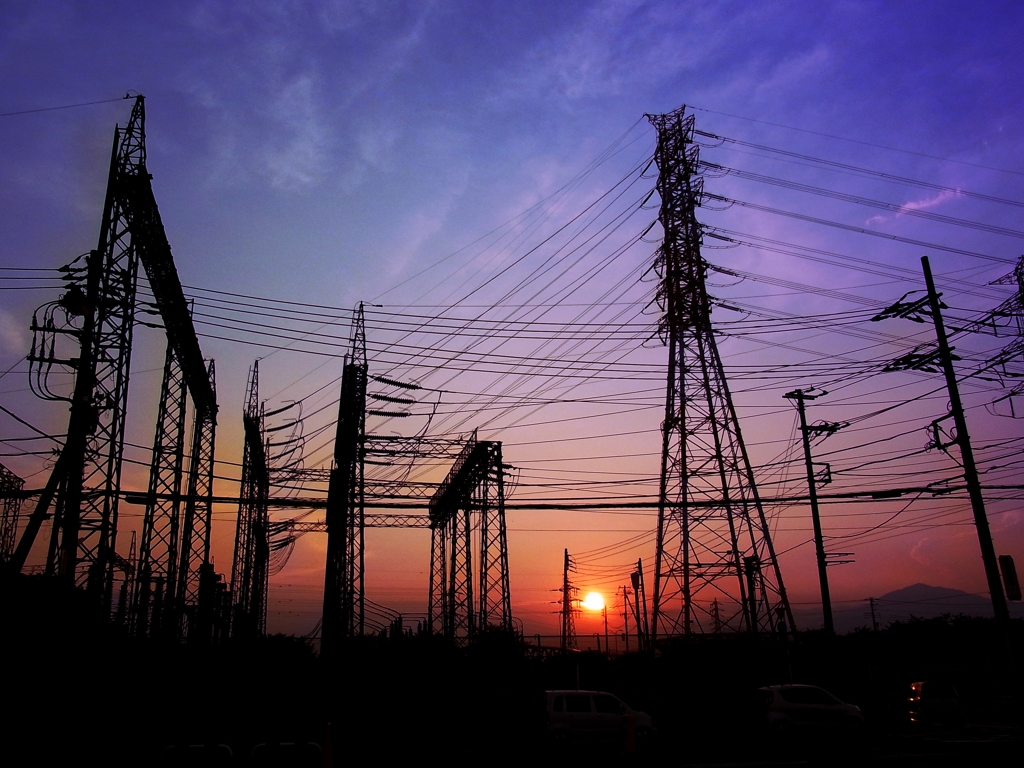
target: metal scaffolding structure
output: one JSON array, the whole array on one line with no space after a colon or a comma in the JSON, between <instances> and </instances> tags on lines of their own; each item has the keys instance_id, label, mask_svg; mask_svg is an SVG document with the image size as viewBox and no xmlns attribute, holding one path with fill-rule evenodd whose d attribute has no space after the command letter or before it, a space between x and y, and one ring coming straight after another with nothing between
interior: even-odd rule
<instances>
[{"instance_id":1,"label":"metal scaffolding structure","mask_svg":"<svg viewBox=\"0 0 1024 768\"><path fill-rule=\"evenodd\" d=\"M325 520L328 537L326 560L321 643L322 653L329 655L339 638L363 634L365 629L364 554L365 511L364 480L366 397L368 370L363 306L360 304L355 314L351 352L345 359L336 428L333 465L330 474Z\"/></svg>"},{"instance_id":2,"label":"metal scaffolding structure","mask_svg":"<svg viewBox=\"0 0 1024 768\"><path fill-rule=\"evenodd\" d=\"M259 360L250 369L246 399L243 414L244 440L240 499L237 519L231 581L233 605L230 631L234 637L252 637L265 635L269 574L269 523L268 514L269 480L268 454L263 407L259 400Z\"/></svg>"},{"instance_id":3,"label":"metal scaffolding structure","mask_svg":"<svg viewBox=\"0 0 1024 768\"><path fill-rule=\"evenodd\" d=\"M475 434L466 444L447 476L434 493L429 505L432 545L427 630L459 643L468 643L477 634L494 627L511 632L512 623L505 516L505 484L500 441L477 441Z\"/></svg>"},{"instance_id":4,"label":"metal scaffolding structure","mask_svg":"<svg viewBox=\"0 0 1024 768\"><path fill-rule=\"evenodd\" d=\"M706 290L707 263L701 255L702 229L694 214L703 197L703 181L698 172L698 147L694 142L694 119L683 107L668 114L647 116L659 134L655 158L659 173L657 187L661 200L659 219L664 229L664 238L654 265L660 280L656 297L663 312L659 330L669 350L653 595L651 641L661 636L702 632L712 619L712 605L720 606L720 623L727 628L754 632L771 631L781 617L794 627L790 607L711 323L712 301Z\"/></svg>"},{"instance_id":5,"label":"metal scaffolding structure","mask_svg":"<svg viewBox=\"0 0 1024 768\"><path fill-rule=\"evenodd\" d=\"M39 397L70 402L69 426L65 443L11 560L15 568L22 569L44 521L52 520L45 570L69 584L85 587L104 611L110 612L116 571L130 579L127 561L115 552L133 329L136 321L138 266L143 265L166 334L169 351L164 381L173 403L163 403L157 430L157 445L143 534L142 568L149 576L134 589L120 592L133 596L132 621L146 632L152 619L151 595L156 579L163 579L162 592L172 591L178 616L196 599L194 583L201 562L208 561L210 500L212 496L213 439L217 409L211 369L203 359L154 196L146 163L145 100L137 95L127 127L115 131L98 248L64 269L69 288L59 301L44 305L34 316L29 380ZM153 496L154 489L181 485L178 463L184 390L187 386L196 410L190 488L180 535L191 537L182 541L178 566L171 564L175 545L171 541L177 502L160 506ZM72 398L55 395L47 384L47 375L56 364L76 371ZM62 358L56 355L57 337L78 341L79 356Z\"/></svg>"}]
</instances>

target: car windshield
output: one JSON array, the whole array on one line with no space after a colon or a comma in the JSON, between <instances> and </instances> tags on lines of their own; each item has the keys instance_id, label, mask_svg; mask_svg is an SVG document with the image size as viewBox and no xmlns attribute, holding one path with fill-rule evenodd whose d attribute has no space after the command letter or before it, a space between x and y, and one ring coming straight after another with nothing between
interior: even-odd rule
<instances>
[{"instance_id":1,"label":"car windshield","mask_svg":"<svg viewBox=\"0 0 1024 768\"><path fill-rule=\"evenodd\" d=\"M779 692L783 700L789 703L796 704L827 706L836 704L837 700L824 690L819 688L809 686L781 688Z\"/></svg>"}]
</instances>

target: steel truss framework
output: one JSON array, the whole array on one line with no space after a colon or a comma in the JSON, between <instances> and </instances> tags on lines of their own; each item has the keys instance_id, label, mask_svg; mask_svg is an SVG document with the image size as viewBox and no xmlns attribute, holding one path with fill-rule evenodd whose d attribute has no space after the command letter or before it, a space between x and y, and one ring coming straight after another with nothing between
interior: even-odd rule
<instances>
[{"instance_id":1,"label":"steel truss framework","mask_svg":"<svg viewBox=\"0 0 1024 768\"><path fill-rule=\"evenodd\" d=\"M25 481L0 463L0 563L6 563L13 553L22 499L21 494Z\"/></svg>"},{"instance_id":2,"label":"steel truss framework","mask_svg":"<svg viewBox=\"0 0 1024 768\"><path fill-rule=\"evenodd\" d=\"M711 300L706 291L707 263L701 255L702 231L694 212L702 202L703 180L698 174L698 147L693 143L694 117L681 108L665 115L647 116L659 133L655 158L660 174L656 185L661 198L659 219L664 229L664 239L656 255L655 266L660 282L656 296L663 313L659 330L669 349L657 535L651 637L706 631L712 621L712 607L721 607L720 625L732 630L771 631L783 617L793 628L792 615L711 323Z\"/></svg>"},{"instance_id":3,"label":"steel truss framework","mask_svg":"<svg viewBox=\"0 0 1024 768\"><path fill-rule=\"evenodd\" d=\"M149 488L140 544L131 629L136 636L176 634L174 611L177 568L179 564L181 494L185 451L187 385L172 347L167 347L150 474Z\"/></svg>"},{"instance_id":4,"label":"steel truss framework","mask_svg":"<svg viewBox=\"0 0 1024 768\"><path fill-rule=\"evenodd\" d=\"M185 513L182 525L175 621L182 635L194 640L208 640L215 606L203 604L203 598L214 596L202 589L202 577L203 569L209 572L211 579L215 576L210 558L210 546L216 434L216 409L199 409L198 405L194 415ZM215 397L215 364L211 359L205 369L209 385Z\"/></svg>"},{"instance_id":5,"label":"steel truss framework","mask_svg":"<svg viewBox=\"0 0 1024 768\"><path fill-rule=\"evenodd\" d=\"M12 559L15 568L23 567L43 523L54 509L45 571L87 589L107 612L111 609L115 569L125 576L120 592L132 605L118 605L117 614L144 633L150 629L157 599L163 604L156 612L159 623L177 633L187 630L182 618L194 608L199 565L208 560L216 402L212 363L204 362L154 196L146 164L145 99L137 95L128 125L115 132L98 248L86 257L84 268L73 263L65 269L70 286L59 302L46 306L42 324L34 318L30 379L37 394L48 399L63 399L50 393L45 376L55 364L76 370L67 439ZM140 262L144 268L166 333L169 350L161 406L143 536L142 581L133 554L127 560L116 553L116 535L132 342ZM186 387L195 405L189 488L184 519L179 522L178 503L159 504L154 489L180 488ZM53 341L59 333L78 340L78 358L57 359ZM68 323L58 328L53 309L62 308ZM152 587L161 579L159 599ZM168 621L164 605L173 607Z\"/></svg>"},{"instance_id":6,"label":"steel truss framework","mask_svg":"<svg viewBox=\"0 0 1024 768\"><path fill-rule=\"evenodd\" d=\"M346 359L343 372L334 450L334 463L330 475L325 521L328 536L321 641L321 652L330 655L339 638L363 634L365 630L364 555L365 517L364 477L366 396L368 370L363 307L360 303L355 318L352 353Z\"/></svg>"},{"instance_id":7,"label":"steel truss framework","mask_svg":"<svg viewBox=\"0 0 1024 768\"><path fill-rule=\"evenodd\" d=\"M269 522L268 517L269 473L263 408L259 400L259 368L257 360L250 371L245 407L243 414L244 442L240 498L237 521L231 583L233 600L232 635L236 637L251 637L265 635L267 603L269 584Z\"/></svg>"},{"instance_id":8,"label":"steel truss framework","mask_svg":"<svg viewBox=\"0 0 1024 768\"><path fill-rule=\"evenodd\" d=\"M461 644L470 642L476 634L495 627L512 632L512 623L504 501L504 470L500 441L478 441L474 435L467 443L445 479L434 493L429 506L431 526L431 569L428 602L427 630Z\"/></svg>"},{"instance_id":9,"label":"steel truss framework","mask_svg":"<svg viewBox=\"0 0 1024 768\"><path fill-rule=\"evenodd\" d=\"M22 567L44 519L50 518L48 508L56 495L45 572L87 589L107 611L111 605L114 571L118 505L139 259L137 244L128 209L134 177L145 173L146 160L143 99L139 96L125 130L116 129L98 247L86 260L85 290L75 283L63 299L68 299L74 291L83 296L82 301L67 301L68 316L81 316L81 326L57 331L51 321L40 327L33 321L34 341L30 364L47 371L55 364L67 365L77 371L67 437L62 451L15 553L14 565ZM81 349L78 360L59 360L54 357L52 335L64 332L78 339Z\"/></svg>"}]
</instances>

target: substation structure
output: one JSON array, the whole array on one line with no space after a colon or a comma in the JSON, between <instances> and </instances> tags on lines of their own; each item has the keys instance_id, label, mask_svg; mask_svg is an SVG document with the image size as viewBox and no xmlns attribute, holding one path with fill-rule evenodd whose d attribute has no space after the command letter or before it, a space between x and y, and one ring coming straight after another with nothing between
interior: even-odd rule
<instances>
[{"instance_id":1,"label":"substation structure","mask_svg":"<svg viewBox=\"0 0 1024 768\"><path fill-rule=\"evenodd\" d=\"M366 528L429 528L431 532L431 574L425 631L464 645L489 628L512 630L505 509L505 473L500 442L478 440L475 434L466 439L366 435L366 416L392 417L404 415L401 411L367 408L368 397L391 407L414 404L413 398L367 392L370 379L393 389L417 390L418 386L368 374L363 305L356 309L350 350L344 361L332 466L329 470L301 468L301 457L288 459L300 437L271 442L269 433L289 426L266 427L266 417L286 411L291 405L267 414L258 397L258 362L251 370L243 419L245 430L242 481L232 574L233 600L232 635L255 636L265 633L271 556L290 547L299 535L324 532L328 535L320 638L322 655L329 658L344 639L366 634L367 601L364 589ZM442 484L366 478L365 465L389 465L397 458L455 459L450 472ZM276 484L301 484L327 482L327 498L323 503L270 497L269 488ZM396 502L427 508L428 514L392 514L374 510L374 504ZM305 509L303 513L286 520L270 520L270 508ZM326 510L323 521L308 521L304 517L318 507ZM273 447L286 447L285 454L271 455Z\"/></svg>"},{"instance_id":2,"label":"substation structure","mask_svg":"<svg viewBox=\"0 0 1024 768\"><path fill-rule=\"evenodd\" d=\"M155 201L146 162L144 97L137 95L128 125L115 131L98 247L64 268L67 291L34 315L29 381L39 397L70 403L67 437L16 547L12 544L22 495L18 477L0 471L0 552L12 570L22 570L45 522L50 522L44 574L87 592L99 610L121 622L135 635L200 640L264 634L272 556L320 524L270 520L270 508L293 505L269 495L278 478L321 479L328 483L323 529L328 533L321 648L328 655L337 639L365 633L364 544L368 488L371 502L417 496L429 512L426 516L372 515L373 525L430 527L432 538L427 631L463 644L492 627L512 630L505 517L505 473L500 442L366 435L366 415L402 416L406 413L367 409L367 398L402 405L414 399L366 392L369 380L414 391L418 386L369 375L362 305L356 312L350 353L345 357L332 469L303 470L301 435L275 443L259 398L257 363L251 370L243 415L245 443L230 591L209 561L217 403L213 362L204 360ZM721 629L764 633L794 622L710 320L714 301L705 288L709 265L701 255L703 233L695 213L704 196L692 116L681 110L649 117L659 136L655 155L664 239L655 256L661 335L669 351L650 629L644 626L642 644L652 648L658 637ZM133 330L141 311L160 317L167 345L148 490L125 500L146 506L141 533L124 557L117 552L118 512ZM372 457L454 455L455 463L441 485L366 479L364 466L389 463ZM75 372L74 392L68 397L53 392L47 377L55 366ZM140 263L153 293L152 313L137 297Z\"/></svg>"},{"instance_id":3,"label":"substation structure","mask_svg":"<svg viewBox=\"0 0 1024 768\"><path fill-rule=\"evenodd\" d=\"M500 442L477 440L475 434L466 444L449 473L430 500L431 558L427 628L433 634L440 634L459 643L468 643L477 634L494 627L511 632L512 627L504 501L505 497L504 468Z\"/></svg>"},{"instance_id":4,"label":"substation structure","mask_svg":"<svg viewBox=\"0 0 1024 768\"><path fill-rule=\"evenodd\" d=\"M214 633L216 606L203 603L211 583L209 555L212 487L217 408L213 362L204 360L167 240L146 165L145 100L138 95L126 127L115 129L106 193L97 248L62 269L68 290L58 300L44 305L33 315L29 381L39 397L71 404L67 436L9 563L14 570L22 570L45 521L51 522L44 573L70 586L84 588L100 611L110 615L114 604L115 582L119 583L116 617L138 635L158 634L192 638L209 637ZM120 556L117 550L118 517L133 331L143 313L158 315L166 335L167 351L148 493L133 500L146 506L137 555ZM76 374L72 396L56 395L47 380L55 366ZM139 263L145 271L154 300L149 305L138 300ZM186 413L187 399L192 401L191 430ZM77 356L67 350L77 343Z\"/></svg>"},{"instance_id":5,"label":"substation structure","mask_svg":"<svg viewBox=\"0 0 1024 768\"><path fill-rule=\"evenodd\" d=\"M784 621L794 628L792 614L711 322L714 299L707 294L706 279L709 265L701 255L703 232L694 212L702 203L703 180L699 174L699 148L694 142L694 115L685 115L685 107L664 115L647 115L658 135L655 159L659 172L656 188L661 198L659 217L665 235L653 264L660 280L656 296L663 313L658 329L669 350L665 413L662 429L662 454L650 642L661 637L724 628L736 631L770 632ZM722 614L719 606L736 606Z\"/></svg>"}]
</instances>

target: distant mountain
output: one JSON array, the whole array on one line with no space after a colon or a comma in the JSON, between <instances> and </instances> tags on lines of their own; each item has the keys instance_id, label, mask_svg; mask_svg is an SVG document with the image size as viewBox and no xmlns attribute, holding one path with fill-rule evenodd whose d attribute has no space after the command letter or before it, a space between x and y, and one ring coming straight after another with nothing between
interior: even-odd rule
<instances>
[{"instance_id":1,"label":"distant mountain","mask_svg":"<svg viewBox=\"0 0 1024 768\"><path fill-rule=\"evenodd\" d=\"M989 596L969 593L956 589L917 583L885 594L875 599L875 613L879 626L883 628L893 621L908 621L911 617L934 618L944 614L989 617L994 616ZM858 627L871 627L870 604L867 599L853 603L841 602L834 604L833 613L836 630L841 633L850 631ZM797 625L801 628L816 628L821 626L821 613L817 606L807 606L797 612ZM1024 605L1020 602L1009 602L1010 616L1014 618L1024 618Z\"/></svg>"},{"instance_id":2,"label":"distant mountain","mask_svg":"<svg viewBox=\"0 0 1024 768\"><path fill-rule=\"evenodd\" d=\"M922 618L933 618L947 613L986 617L993 616L991 600L987 597L969 593L960 590L918 583L885 594L877 599L876 604L886 622L896 620L905 620L912 615Z\"/></svg>"}]
</instances>

